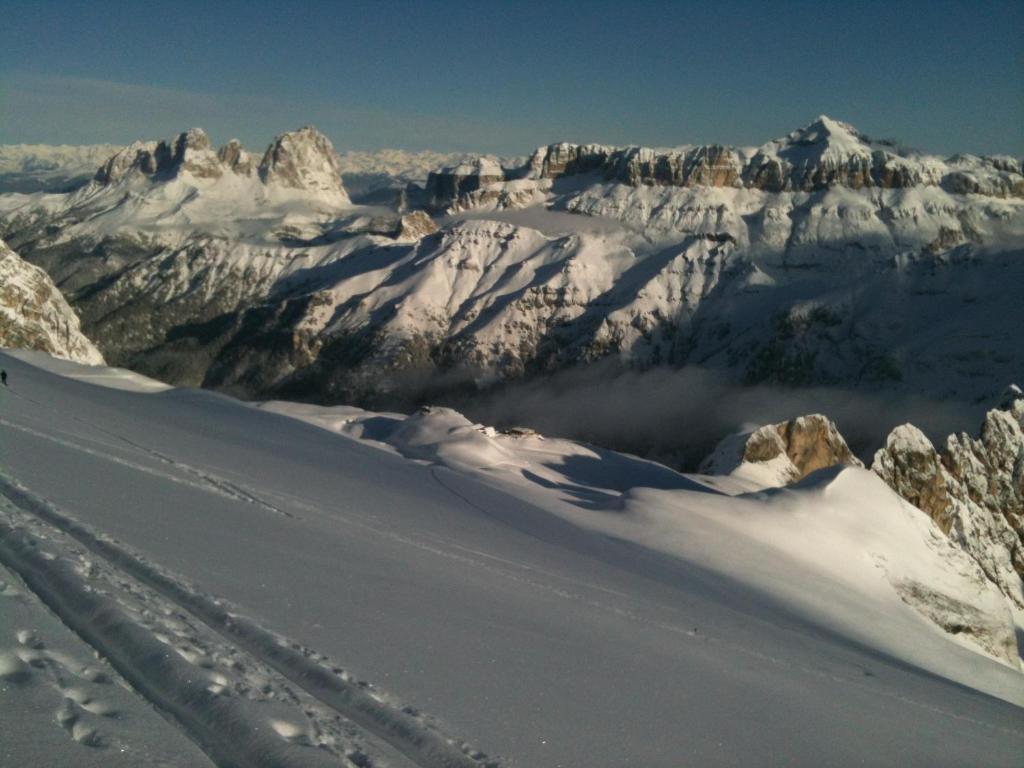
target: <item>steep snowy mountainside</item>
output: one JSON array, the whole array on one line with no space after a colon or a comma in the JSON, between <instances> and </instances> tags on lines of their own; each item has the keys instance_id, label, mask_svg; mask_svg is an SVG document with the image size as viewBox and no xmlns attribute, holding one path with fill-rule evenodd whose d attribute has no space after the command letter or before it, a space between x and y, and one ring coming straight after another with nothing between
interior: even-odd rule
<instances>
[{"instance_id":1,"label":"steep snowy mountainside","mask_svg":"<svg viewBox=\"0 0 1024 768\"><path fill-rule=\"evenodd\" d=\"M85 364L103 364L103 357L97 348L81 333L79 318L49 277L43 270L25 262L0 239L0 347L36 350Z\"/></svg>"},{"instance_id":2,"label":"steep snowy mountainside","mask_svg":"<svg viewBox=\"0 0 1024 768\"><path fill-rule=\"evenodd\" d=\"M879 479L861 469L823 470L793 488L733 497L651 462L520 431L496 434L442 408L406 416L288 404L254 408L208 392L175 390L152 394L113 390L62 377L4 356L18 386L0 402L0 556L59 617L115 664L162 647L173 675L142 675L153 667L120 665L144 700L177 703L182 730L198 738L218 721L220 745L261 765L364 764L427 765L639 765L673 768L684 754L700 765L856 763L883 750L907 765L964 764L1015 765L1021 749L1022 674L970 637L951 635L924 611L945 596L970 605L998 636L1001 594L982 583L926 516L901 502ZM914 583L931 586L924 605L903 599ZM19 637L2 613L0 642L13 648ZM85 604L102 599L104 622L91 622ZM60 728L50 717L26 726ZM269 411L316 420L317 427Z\"/></svg>"},{"instance_id":3,"label":"steep snowy mountainside","mask_svg":"<svg viewBox=\"0 0 1024 768\"><path fill-rule=\"evenodd\" d=\"M258 168L258 172L262 181L269 186L276 183L288 188L321 194L324 199L340 207L350 203L341 180L341 163L330 141L314 128L307 126L295 132L287 133L277 137L267 150Z\"/></svg>"},{"instance_id":4,"label":"steep snowy mountainside","mask_svg":"<svg viewBox=\"0 0 1024 768\"><path fill-rule=\"evenodd\" d=\"M121 148L112 144L89 145L45 145L13 144L0 146L0 193L18 192L27 193L40 191L59 192L85 183L94 175L96 168Z\"/></svg>"},{"instance_id":5,"label":"steep snowy mountainside","mask_svg":"<svg viewBox=\"0 0 1024 768\"><path fill-rule=\"evenodd\" d=\"M1024 609L1024 398L1017 397L1002 408L988 411L977 438L964 433L949 436L941 451L937 451L927 437L910 424L899 426L888 437L885 446L876 453L872 467L896 492L916 505L934 519L944 533L978 561L985 573L1020 609Z\"/></svg>"},{"instance_id":6,"label":"steep snowy mountainside","mask_svg":"<svg viewBox=\"0 0 1024 768\"><path fill-rule=\"evenodd\" d=\"M1024 617L1024 430L1024 399L1019 388L1011 385L1001 406L988 412L977 438L964 434L950 435L941 454L918 428L908 423L895 428L873 458L871 469L890 489L934 521L936 530L973 563L974 574L1001 592L1019 617ZM813 470L840 465L864 466L850 452L834 424L822 415L813 415L732 435L724 439L702 466L703 482L724 492L736 494L791 485ZM970 633L969 612L955 602L939 601L945 618L932 617L956 633ZM920 601L927 591L921 585L901 595L911 604Z\"/></svg>"},{"instance_id":7,"label":"steep snowy mountainside","mask_svg":"<svg viewBox=\"0 0 1024 768\"><path fill-rule=\"evenodd\" d=\"M458 386L530 376L611 357L633 367L696 365L716 369L745 384L837 385L906 392L966 402L990 399L1024 364L1024 341L1008 318L1018 310L1015 286L1024 280L1024 205L1019 162L1009 158L935 158L867 138L846 124L825 117L760 148L693 147L665 150L562 144L541 149L522 167L510 170L492 156L469 158L431 176L427 191L438 207L417 210L414 194L379 206L351 205L336 176L345 166L310 130L279 141L260 160L232 142L216 153L203 133L193 130L169 142L137 144L110 159L92 184L69 195L0 195L0 231L25 258L47 270L81 313L85 329L111 361L177 382L218 387L249 396L279 395L337 401L416 400L423 382L456 380Z\"/></svg>"}]
</instances>

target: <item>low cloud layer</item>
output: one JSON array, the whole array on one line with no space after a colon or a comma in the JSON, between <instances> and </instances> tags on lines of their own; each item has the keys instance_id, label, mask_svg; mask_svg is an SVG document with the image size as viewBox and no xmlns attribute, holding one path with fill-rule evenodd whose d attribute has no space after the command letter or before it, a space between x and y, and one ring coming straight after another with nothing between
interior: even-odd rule
<instances>
[{"instance_id":1,"label":"low cloud layer","mask_svg":"<svg viewBox=\"0 0 1024 768\"><path fill-rule=\"evenodd\" d=\"M692 470L723 436L742 429L811 413L823 413L835 421L855 452L867 461L893 427L910 421L939 443L952 431L976 431L989 405L933 400L917 396L836 388L786 388L774 386L742 387L728 381L722 373L696 368L628 371L609 363L600 363L525 382L508 384L483 392L440 395L433 401L457 408L476 421L497 426L528 425L544 434L578 439L660 460Z\"/></svg>"}]
</instances>

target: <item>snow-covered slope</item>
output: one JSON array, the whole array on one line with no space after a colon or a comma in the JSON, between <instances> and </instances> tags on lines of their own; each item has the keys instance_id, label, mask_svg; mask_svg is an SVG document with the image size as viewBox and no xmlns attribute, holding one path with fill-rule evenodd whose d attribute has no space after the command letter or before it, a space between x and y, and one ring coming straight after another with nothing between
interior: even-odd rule
<instances>
[{"instance_id":1,"label":"snow-covered slope","mask_svg":"<svg viewBox=\"0 0 1024 768\"><path fill-rule=\"evenodd\" d=\"M0 347L38 350L63 358L87 364L103 364L103 358L92 342L81 333L79 319L47 274L41 269L25 262L0 239Z\"/></svg>"},{"instance_id":2,"label":"snow-covered slope","mask_svg":"<svg viewBox=\"0 0 1024 768\"><path fill-rule=\"evenodd\" d=\"M59 191L82 184L94 175L97 167L121 148L115 145L37 145L15 144L11 145L0 145L0 193L13 192Z\"/></svg>"},{"instance_id":3,"label":"snow-covered slope","mask_svg":"<svg viewBox=\"0 0 1024 768\"><path fill-rule=\"evenodd\" d=\"M35 639L22 633L25 611L0 612L0 645L13 675L0 687L5 722L41 739L2 742L12 763L37 764L103 751L106 742L157 754L174 734L144 730L149 701L172 715L170 722L216 761L248 759L253 765L542 766L796 764L1017 765L1023 746L1024 678L1006 656L1007 604L925 515L899 500L879 478L862 469L822 470L793 488L732 497L651 462L524 433L496 434L443 409L404 416L279 403L257 408L198 391L133 392L89 385L65 362L64 377L0 354L16 385L0 402L0 559L28 611L49 607L76 636L41 622ZM127 681L138 699L119 699L119 719L90 716L112 701L95 683L80 683L66 708L95 734L76 743L55 743L65 722L34 703L48 694L50 643L67 646L66 669L91 647L100 650L99 673ZM968 604L1004 645L943 631L941 610L952 600Z\"/></svg>"},{"instance_id":4,"label":"snow-covered slope","mask_svg":"<svg viewBox=\"0 0 1024 768\"><path fill-rule=\"evenodd\" d=\"M941 454L918 428L908 423L895 428L875 455L870 469L903 499L929 517L960 553L973 560L972 571L1002 593L1019 616L1024 617L1024 479L1024 396L1016 385L1010 386L999 408L988 411L977 439L964 433L949 436ZM748 492L791 485L816 470L839 465L862 467L832 422L822 415L812 415L727 436L702 465L703 483L728 493ZM958 633L972 633L969 604L943 599L941 624ZM915 587L907 601L919 600L928 594Z\"/></svg>"},{"instance_id":5,"label":"snow-covered slope","mask_svg":"<svg viewBox=\"0 0 1024 768\"><path fill-rule=\"evenodd\" d=\"M179 382L219 387L249 395L283 394L336 399L364 398L418 385L440 371L443 381L494 381L612 357L631 365L702 365L746 383L854 385L972 401L993 397L1024 365L1024 341L1009 318L1018 310L1015 286L1024 282L1024 182L1019 161L1004 157L933 157L867 138L845 123L824 117L761 148L695 147L667 150L559 144L540 149L522 167L507 169L497 158L477 157L432 175L427 192L440 228L402 228L397 217L417 201L406 196L392 208L348 205L343 191L329 180L345 165L315 141L273 172L274 149L259 163L233 143L216 153L196 131L161 145L139 144L115 157L88 187L69 195L0 196L0 230L27 259L44 267L70 296L89 332L110 360ZM316 179L298 188L285 179Z\"/></svg>"},{"instance_id":6,"label":"snow-covered slope","mask_svg":"<svg viewBox=\"0 0 1024 768\"><path fill-rule=\"evenodd\" d=\"M888 437L885 446L876 453L872 467L892 488L927 513L951 539L974 557L986 574L1019 608L1024 609L1024 398L1017 397L1002 408L988 411L978 438L964 433L949 436L940 454L926 437L910 423L897 427Z\"/></svg>"}]
</instances>

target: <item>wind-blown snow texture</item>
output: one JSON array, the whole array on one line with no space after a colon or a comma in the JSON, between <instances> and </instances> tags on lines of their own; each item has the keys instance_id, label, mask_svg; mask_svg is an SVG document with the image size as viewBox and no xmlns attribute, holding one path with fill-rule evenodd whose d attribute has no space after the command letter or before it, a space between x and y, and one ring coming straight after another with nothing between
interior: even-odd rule
<instances>
[{"instance_id":1,"label":"wind-blown snow texture","mask_svg":"<svg viewBox=\"0 0 1024 768\"><path fill-rule=\"evenodd\" d=\"M0 706L40 740L4 742L14 762L31 765L56 754L93 754L117 743L154 754L173 743L174 731L143 729L146 701L158 704L176 730L224 765L226 753L255 765L514 765L561 766L793 764L1016 765L1024 745L1024 676L969 637L945 633L935 613L953 599L969 603L993 634L1007 627L1008 604L924 514L904 503L865 469L823 469L794 488L732 496L648 461L524 433L499 435L442 408L404 416L279 403L257 409L205 391L163 390L136 377L21 353L0 356L14 383L0 401L0 565L17 575L6 581L29 609L41 600L78 636L61 635L80 659L88 645L101 651L103 675L122 676L140 698L111 723L70 709L94 735L57 745L79 720L47 715L43 702L47 646L33 656L22 613L2 613L0 656L14 654L0 688ZM78 706L106 704L98 692L86 690ZM118 390L87 382L115 380ZM168 764L194 764L183 753Z\"/></svg>"},{"instance_id":2,"label":"wind-blown snow texture","mask_svg":"<svg viewBox=\"0 0 1024 768\"><path fill-rule=\"evenodd\" d=\"M507 168L496 157L471 158L430 176L425 190L409 189L391 206L352 205L336 174L346 169L324 138L311 129L284 135L259 159L233 142L216 151L197 129L168 142L135 144L106 163L91 184L69 195L0 195L0 231L25 258L46 268L82 315L84 327L109 360L178 383L213 387L247 395L378 401L429 382L460 385L523 376L610 356L635 366L700 364L744 383L851 385L967 402L994 398L1024 365L1024 340L1009 318L1020 314L1016 287L1024 283L1024 178L1018 158L933 157L865 137L849 125L824 117L760 148L694 147L666 150L559 144L540 149L521 167ZM411 208L430 210L442 227L403 227L397 217Z\"/></svg>"}]
</instances>

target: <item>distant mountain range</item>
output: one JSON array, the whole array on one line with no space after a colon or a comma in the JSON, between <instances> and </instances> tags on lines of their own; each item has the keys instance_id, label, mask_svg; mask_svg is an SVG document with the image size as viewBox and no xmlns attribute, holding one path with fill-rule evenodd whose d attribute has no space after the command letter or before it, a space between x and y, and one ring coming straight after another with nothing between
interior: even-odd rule
<instances>
[{"instance_id":1,"label":"distant mountain range","mask_svg":"<svg viewBox=\"0 0 1024 768\"><path fill-rule=\"evenodd\" d=\"M60 192L82 185L94 175L96 168L120 147L108 144L76 146L72 145L39 145L17 144L13 145L0 145L0 193L15 192L31 193L39 191Z\"/></svg>"},{"instance_id":2,"label":"distant mountain range","mask_svg":"<svg viewBox=\"0 0 1024 768\"><path fill-rule=\"evenodd\" d=\"M240 395L409 407L419 400L611 360L633 368L700 366L738 384L822 385L992 405L1024 368L1020 302L1024 275L1024 175L1020 160L1009 157L933 157L864 136L850 125L824 117L758 148L703 146L664 150L560 143L540 148L525 160L394 152L339 156L327 138L311 127L283 134L257 155L233 140L217 149L200 129L107 152L86 180L70 191L0 194L0 232L25 259L0 243L0 346L32 347L81 362L109 361L173 383L211 387ZM1021 535L1024 399L1012 387L1000 409L988 411L979 435L953 434L936 447L913 425L896 427L875 455L870 468L897 493L932 518L946 538L973 559L974 581L1023 607L1024 541ZM795 483L822 467L859 463L832 422L817 414L740 433L723 441L704 467L736 492ZM902 600L954 635L965 633L990 652L1015 662L1012 636L932 585L904 580L895 585ZM38 172L70 179L97 148L38 150Z\"/></svg>"},{"instance_id":3,"label":"distant mountain range","mask_svg":"<svg viewBox=\"0 0 1024 768\"><path fill-rule=\"evenodd\" d=\"M105 159L88 182L71 192L0 195L0 233L25 259L47 270L80 314L84 330L110 361L175 383L210 386L253 397L286 395L328 401L409 402L422 387L483 385L611 358L633 367L697 365L723 371L736 382L844 385L972 401L996 397L1024 368L1024 337L1019 330L1019 286L1024 284L1024 177L1019 159L1004 156L939 158L868 138L847 124L824 117L758 148L703 146L665 150L561 143L542 148L521 163L464 155L424 176L430 154L338 155L326 138L310 127L280 136L259 156L232 141L217 150L197 128L165 142L138 142ZM388 180L353 197L341 179L345 171Z\"/></svg>"}]
</instances>

